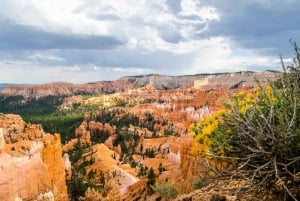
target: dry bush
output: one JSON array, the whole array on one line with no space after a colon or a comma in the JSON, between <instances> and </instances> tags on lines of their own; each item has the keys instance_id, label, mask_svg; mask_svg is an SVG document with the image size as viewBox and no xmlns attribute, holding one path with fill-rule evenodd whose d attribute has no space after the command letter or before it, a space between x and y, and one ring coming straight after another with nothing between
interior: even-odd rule
<instances>
[{"instance_id":1,"label":"dry bush","mask_svg":"<svg viewBox=\"0 0 300 201\"><path fill-rule=\"evenodd\" d=\"M281 73L277 81L271 82L266 86L260 86L250 92L241 92L232 96L232 100L224 104L226 108L226 111L217 112L212 116L195 124L190 128L196 140L203 145L203 149L199 153L202 157L216 160L226 160L236 164L236 175L249 179L250 183L270 187L278 192L283 192L283 196L284 200L290 199L297 200L299 197L299 192L294 190L300 183L300 90L299 86L300 80L300 56L298 47L294 43L294 48L296 52L296 57L293 64L286 68L282 62L284 72Z\"/></svg>"},{"instance_id":2,"label":"dry bush","mask_svg":"<svg viewBox=\"0 0 300 201\"><path fill-rule=\"evenodd\" d=\"M101 201L103 200L102 193L94 189L88 188L85 193L85 196L82 198L80 198L80 201Z\"/></svg>"}]
</instances>

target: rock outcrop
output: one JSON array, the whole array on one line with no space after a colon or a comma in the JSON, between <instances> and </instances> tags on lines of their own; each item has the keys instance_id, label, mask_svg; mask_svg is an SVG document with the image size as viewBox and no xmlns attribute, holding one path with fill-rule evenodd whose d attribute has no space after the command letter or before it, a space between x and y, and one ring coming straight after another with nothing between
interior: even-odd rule
<instances>
[{"instance_id":1,"label":"rock outcrop","mask_svg":"<svg viewBox=\"0 0 300 201\"><path fill-rule=\"evenodd\" d=\"M140 180L132 185L128 187L127 192L122 198L121 200L124 201L141 200L148 200L146 199L147 195L147 180L145 179L141 180Z\"/></svg>"},{"instance_id":2,"label":"rock outcrop","mask_svg":"<svg viewBox=\"0 0 300 201\"><path fill-rule=\"evenodd\" d=\"M62 199L66 200L67 198L67 190L66 181L65 162L63 157L62 156L62 148L60 136L59 134L54 134L56 135L45 135L43 139L44 147L42 151L42 158L49 176L44 182L45 185L50 189L54 189L59 191L61 198Z\"/></svg>"},{"instance_id":3,"label":"rock outcrop","mask_svg":"<svg viewBox=\"0 0 300 201\"><path fill-rule=\"evenodd\" d=\"M0 128L0 151L4 149L5 145L5 141L4 136L3 128Z\"/></svg>"},{"instance_id":4,"label":"rock outcrop","mask_svg":"<svg viewBox=\"0 0 300 201\"><path fill-rule=\"evenodd\" d=\"M62 147L59 134L52 135L48 134L44 134L42 128L38 125L35 126L31 125L26 129L24 129L26 124L19 115L7 115L1 114L0 125L0 139L1 143L0 152L0 201L15 201L15 199L26 200L42 200L38 196L47 192L52 191L57 200L68 201L67 189L65 179L65 163L62 154ZM9 132L11 128L16 131L12 133Z\"/></svg>"}]
</instances>

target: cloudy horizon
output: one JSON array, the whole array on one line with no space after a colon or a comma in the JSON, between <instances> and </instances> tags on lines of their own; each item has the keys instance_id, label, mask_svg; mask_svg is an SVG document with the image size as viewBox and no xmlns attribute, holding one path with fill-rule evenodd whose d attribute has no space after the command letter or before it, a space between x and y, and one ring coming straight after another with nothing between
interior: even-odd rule
<instances>
[{"instance_id":1,"label":"cloudy horizon","mask_svg":"<svg viewBox=\"0 0 300 201\"><path fill-rule=\"evenodd\" d=\"M105 80L115 80L122 76L150 74L179 75L241 71L248 70L252 71L281 70L279 54L289 63L294 55L289 39L297 41L300 34L298 13L300 5L296 0L262 0L242 1L234 0L230 1L206 0L155 0L151 1L143 0L136 1L132 0L42 0L0 0L0 83L33 83L60 82L84 83Z\"/></svg>"}]
</instances>

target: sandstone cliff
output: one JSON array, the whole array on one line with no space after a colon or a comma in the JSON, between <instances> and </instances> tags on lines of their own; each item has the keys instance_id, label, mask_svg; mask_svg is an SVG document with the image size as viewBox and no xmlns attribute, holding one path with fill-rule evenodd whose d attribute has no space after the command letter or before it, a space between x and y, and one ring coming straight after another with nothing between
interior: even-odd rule
<instances>
[{"instance_id":1,"label":"sandstone cliff","mask_svg":"<svg viewBox=\"0 0 300 201\"><path fill-rule=\"evenodd\" d=\"M30 200L36 200L40 194L49 192L53 193L56 200L68 200L67 189L65 179L65 163L62 154L62 148L59 134L52 135L44 133L41 127L31 125L26 128L26 123L17 115L5 115L1 114L0 123L0 139L1 143L0 150L0 201L15 201L15 199ZM9 132L12 128L15 132ZM14 139L13 144L11 139Z\"/></svg>"}]
</instances>

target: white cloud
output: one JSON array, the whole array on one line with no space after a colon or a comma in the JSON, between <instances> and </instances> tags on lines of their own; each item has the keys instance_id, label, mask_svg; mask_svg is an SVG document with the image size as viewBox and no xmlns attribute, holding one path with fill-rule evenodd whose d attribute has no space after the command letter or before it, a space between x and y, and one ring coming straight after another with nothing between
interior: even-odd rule
<instances>
[{"instance_id":1,"label":"white cloud","mask_svg":"<svg viewBox=\"0 0 300 201\"><path fill-rule=\"evenodd\" d=\"M29 25L38 27L46 31L60 33L64 33L69 34L73 33L78 34L89 34L108 35L108 23L103 22L101 23L98 21L90 18L80 13L75 13L74 10L81 6L84 1L80 0L42 0L44 1L34 0L21 1L15 0L3 0L2 4L7 5L1 9L1 13L4 17L13 21L19 24Z\"/></svg>"},{"instance_id":2,"label":"white cloud","mask_svg":"<svg viewBox=\"0 0 300 201\"><path fill-rule=\"evenodd\" d=\"M58 66L53 69L57 69L55 70L62 72L80 72L82 71L80 67L80 66L75 65L73 66Z\"/></svg>"},{"instance_id":3,"label":"white cloud","mask_svg":"<svg viewBox=\"0 0 300 201\"><path fill-rule=\"evenodd\" d=\"M39 52L35 52L28 56L28 58L29 60L34 61L38 63L43 62L50 62L48 61L61 62L66 60L63 58L50 53L45 52L41 53Z\"/></svg>"},{"instance_id":4,"label":"white cloud","mask_svg":"<svg viewBox=\"0 0 300 201\"><path fill-rule=\"evenodd\" d=\"M6 7L1 9L1 14L17 23L36 26L46 31L58 33L71 34L106 35L117 37L123 40L127 40L130 45L132 41L136 41L139 46L151 51L161 49L169 51L177 49L181 47L181 45L175 48L165 48L169 42L163 42L160 33L162 27L166 27L166 29L176 31L179 35L181 34L185 41L189 42L190 37L202 30L198 30L193 26L198 23L208 23L213 20L218 20L218 14L214 8L200 5L193 0L182 0L182 12L177 16L171 13L168 9L165 1L161 0L151 1L141 0L137 1L125 0L101 1L89 0L90 1L80 0L30 0L21 2L17 0L3 0ZM198 19L190 19L182 18L182 16L190 16L193 15L198 16ZM120 20L111 20L114 17ZM207 29L206 25L203 30Z\"/></svg>"},{"instance_id":5,"label":"white cloud","mask_svg":"<svg viewBox=\"0 0 300 201\"><path fill-rule=\"evenodd\" d=\"M219 15L214 7L206 6L201 6L201 4L199 1L193 0L182 0L181 3L182 10L180 13L180 15L185 16L198 16L204 22L210 21L213 20L219 20Z\"/></svg>"},{"instance_id":6,"label":"white cloud","mask_svg":"<svg viewBox=\"0 0 300 201\"><path fill-rule=\"evenodd\" d=\"M261 69L278 67L279 58L255 54L254 49L238 46L239 41L231 42L232 39L216 29L217 34L208 33L216 22L225 22L222 27L225 31L230 28L223 19L224 15L234 15L231 10L223 13L217 8L218 4L228 8L228 3L221 2L215 3L215 7L208 4L203 4L204 0L181 0L174 11L169 5L177 0L156 0L52 0L1 0L0 20L8 20L9 23L35 26L44 31L70 37L74 35L87 36L106 36L121 42L116 45L103 45L103 50L88 49L93 45L85 46L81 44L75 46L68 44L55 49L55 45L45 45L43 50L32 52L20 48L12 52L0 49L4 54L0 54L0 82L17 80L21 82L41 82L67 80L74 82L86 82L104 79L115 79L122 75L155 73L174 74L192 74L196 73L244 70L254 68ZM269 7L269 1L263 1L263 7ZM240 36L239 32L244 31L237 27L237 36ZM51 42L57 42L56 37L52 36ZM73 37L70 43L76 42L77 37ZM42 41L34 45L39 46L46 41ZM64 36L61 42L68 42ZM30 77L23 77L25 71ZM243 5L245 8L246 3L238 3ZM235 26L233 20L231 26ZM243 20L240 24L245 25ZM50 46L51 50L45 49ZM246 52L240 55L239 52ZM104 39L109 43L108 39Z\"/></svg>"},{"instance_id":7,"label":"white cloud","mask_svg":"<svg viewBox=\"0 0 300 201\"><path fill-rule=\"evenodd\" d=\"M229 72L251 70L257 70L261 67L263 69L277 70L281 70L279 66L280 66L280 61L278 57L270 56L263 56L256 54L252 49L246 50L241 50L245 53L242 55L236 54L239 50L237 49L233 49L230 44L230 40L221 37L217 37L206 41L206 45L202 47L200 51L196 54L195 58L190 68L186 69L184 73L193 74L202 73Z\"/></svg>"},{"instance_id":8,"label":"white cloud","mask_svg":"<svg viewBox=\"0 0 300 201\"><path fill-rule=\"evenodd\" d=\"M84 83L97 81L102 80L115 80L125 75L140 74L138 75L153 73L152 69L133 67L127 67L127 68L115 66L116 67L106 66L98 66L93 64L89 64L80 66L75 65L73 66L49 66L35 63L35 62L26 61L10 60L5 61L0 61L0 83L20 83L37 84L60 81L64 82L79 83Z\"/></svg>"}]
</instances>

